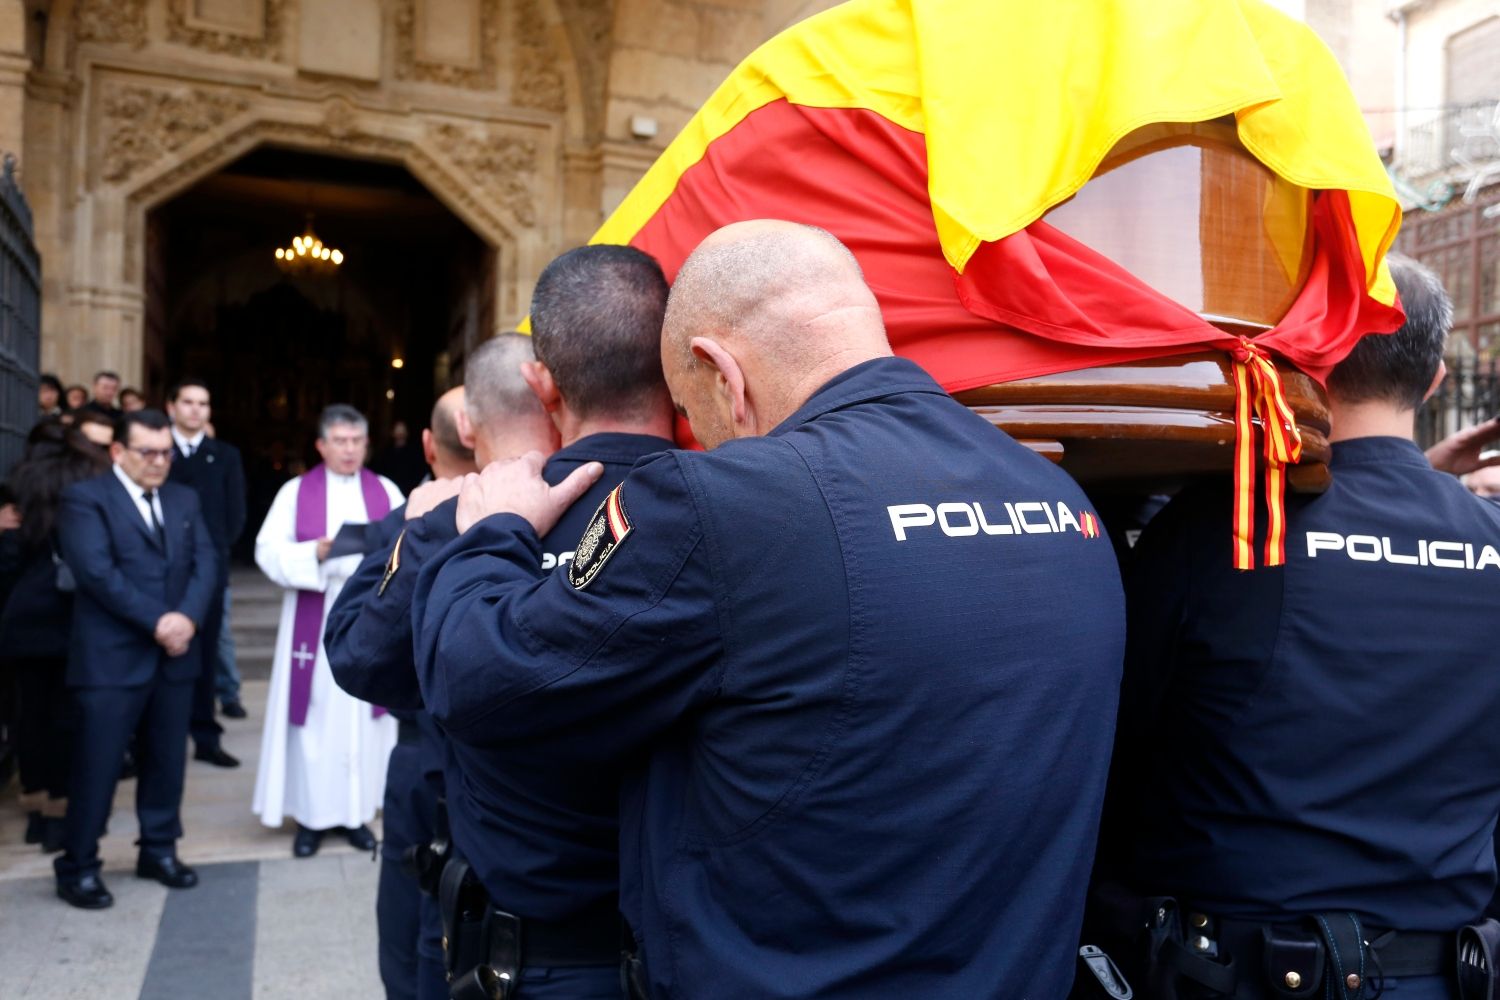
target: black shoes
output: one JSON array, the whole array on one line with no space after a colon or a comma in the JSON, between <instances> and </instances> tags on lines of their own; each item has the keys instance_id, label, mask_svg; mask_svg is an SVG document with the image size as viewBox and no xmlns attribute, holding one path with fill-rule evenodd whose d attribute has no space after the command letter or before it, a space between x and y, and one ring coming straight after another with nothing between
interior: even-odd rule
<instances>
[{"instance_id":1,"label":"black shoes","mask_svg":"<svg viewBox=\"0 0 1500 1000\"><path fill-rule=\"evenodd\" d=\"M315 855L320 847L323 836L323 831L309 829L299 823L293 844L293 857L303 858Z\"/></svg>"},{"instance_id":2,"label":"black shoes","mask_svg":"<svg viewBox=\"0 0 1500 1000\"><path fill-rule=\"evenodd\" d=\"M300 858L310 857L318 852L324 836L328 831L311 829L298 823L293 843L293 856ZM341 831L351 846L360 851L374 851L379 843L372 831L366 825L352 828L333 828L336 832Z\"/></svg>"},{"instance_id":3,"label":"black shoes","mask_svg":"<svg viewBox=\"0 0 1500 1000\"><path fill-rule=\"evenodd\" d=\"M137 858L136 877L154 880L170 888L177 889L190 888L198 885L198 877L196 872L172 855L153 857L142 855Z\"/></svg>"},{"instance_id":4,"label":"black shoes","mask_svg":"<svg viewBox=\"0 0 1500 1000\"><path fill-rule=\"evenodd\" d=\"M224 750L221 746L205 747L200 746L195 748L193 756L194 760L208 763L218 767L227 768L236 768L240 766L240 761Z\"/></svg>"},{"instance_id":5,"label":"black shoes","mask_svg":"<svg viewBox=\"0 0 1500 1000\"><path fill-rule=\"evenodd\" d=\"M345 833L349 844L356 849L362 851L374 851L377 846L377 841L373 833L368 827L362 825L354 828L346 828Z\"/></svg>"},{"instance_id":6,"label":"black shoes","mask_svg":"<svg viewBox=\"0 0 1500 1000\"><path fill-rule=\"evenodd\" d=\"M57 885L57 896L74 907L85 909L103 909L112 906L114 900L97 874L88 874L71 881L59 881Z\"/></svg>"},{"instance_id":7,"label":"black shoes","mask_svg":"<svg viewBox=\"0 0 1500 1000\"><path fill-rule=\"evenodd\" d=\"M245 719L247 716L247 711L238 699L225 700L221 704L221 714L227 718L236 719Z\"/></svg>"},{"instance_id":8,"label":"black shoes","mask_svg":"<svg viewBox=\"0 0 1500 1000\"><path fill-rule=\"evenodd\" d=\"M51 854L63 850L64 821L62 817L45 816L37 812L29 814L25 838L26 844L39 844L43 854Z\"/></svg>"}]
</instances>

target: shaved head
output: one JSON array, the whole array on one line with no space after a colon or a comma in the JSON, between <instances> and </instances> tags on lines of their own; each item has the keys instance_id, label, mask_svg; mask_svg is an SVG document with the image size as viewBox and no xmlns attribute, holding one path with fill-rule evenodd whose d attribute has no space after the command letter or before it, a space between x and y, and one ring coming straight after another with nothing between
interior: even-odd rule
<instances>
[{"instance_id":1,"label":"shaved head","mask_svg":"<svg viewBox=\"0 0 1500 1000\"><path fill-rule=\"evenodd\" d=\"M822 384L853 365L891 353L878 306L852 253L832 235L821 228L776 220L756 220L726 226L707 237L682 265L671 290L663 326L662 357L675 404L687 415L699 440L711 447L730 437L764 433L795 411ZM737 391L749 408L741 420L730 397ZM717 355L726 354L737 371L727 374ZM742 380L740 391L725 383Z\"/></svg>"},{"instance_id":2,"label":"shaved head","mask_svg":"<svg viewBox=\"0 0 1500 1000\"><path fill-rule=\"evenodd\" d=\"M764 345L766 349L789 355L818 352L817 345L808 343L804 326L838 309L868 310L866 321L880 322L877 304L852 253L832 235L821 228L773 220L759 220L730 225L709 236L685 261L672 288L663 328L675 348L687 353L690 337L711 331Z\"/></svg>"},{"instance_id":3,"label":"shaved head","mask_svg":"<svg viewBox=\"0 0 1500 1000\"><path fill-rule=\"evenodd\" d=\"M464 389L460 386L449 390L438 399L433 408L429 424L435 446L443 452L462 461L473 464L473 450L460 440L459 413L464 407Z\"/></svg>"},{"instance_id":4,"label":"shaved head","mask_svg":"<svg viewBox=\"0 0 1500 1000\"><path fill-rule=\"evenodd\" d=\"M535 360L530 338L517 333L501 333L483 342L466 359L464 367L464 406L468 424L473 434L476 461L482 467L492 461L513 458L531 449L550 454L556 447L556 433L550 418L527 384L521 372L521 363Z\"/></svg>"}]
</instances>

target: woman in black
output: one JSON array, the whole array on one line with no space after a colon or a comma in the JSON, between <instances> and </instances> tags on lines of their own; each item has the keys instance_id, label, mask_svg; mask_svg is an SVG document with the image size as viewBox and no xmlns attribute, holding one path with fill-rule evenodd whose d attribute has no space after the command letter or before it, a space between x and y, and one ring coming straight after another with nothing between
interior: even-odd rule
<instances>
[{"instance_id":1,"label":"woman in black","mask_svg":"<svg viewBox=\"0 0 1500 1000\"><path fill-rule=\"evenodd\" d=\"M0 616L0 649L17 687L16 742L23 806L28 809L27 843L40 843L47 853L61 849L62 820L65 813L72 738L71 704L64 681L72 607L71 576L58 557L53 531L61 493L70 484L97 475L108 466L107 456L75 429L54 420L41 422L31 433L25 458L13 469L8 485L21 514L20 528L0 534L0 563L16 567L15 584Z\"/></svg>"}]
</instances>

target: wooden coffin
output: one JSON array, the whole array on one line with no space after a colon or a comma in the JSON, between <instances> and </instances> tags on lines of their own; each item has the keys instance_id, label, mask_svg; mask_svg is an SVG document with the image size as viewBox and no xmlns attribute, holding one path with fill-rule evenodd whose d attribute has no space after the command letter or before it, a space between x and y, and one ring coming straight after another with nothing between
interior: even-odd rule
<instances>
[{"instance_id":1,"label":"wooden coffin","mask_svg":"<svg viewBox=\"0 0 1500 1000\"><path fill-rule=\"evenodd\" d=\"M1311 193L1278 177L1241 147L1231 119L1204 123L1151 125L1123 139L1076 196L1047 213L1046 221L1114 261L1151 286L1228 332L1252 336L1275 327L1300 292L1311 260ZM965 391L955 397L1007 432L1060 462L1079 481L1090 487L1162 490L1193 476L1231 472L1235 400L1230 361L1222 352L1204 352L1025 379ZM1304 439L1303 462L1289 470L1288 483L1296 490L1320 491L1328 485L1327 398L1318 383L1285 363L1277 364Z\"/></svg>"}]
</instances>

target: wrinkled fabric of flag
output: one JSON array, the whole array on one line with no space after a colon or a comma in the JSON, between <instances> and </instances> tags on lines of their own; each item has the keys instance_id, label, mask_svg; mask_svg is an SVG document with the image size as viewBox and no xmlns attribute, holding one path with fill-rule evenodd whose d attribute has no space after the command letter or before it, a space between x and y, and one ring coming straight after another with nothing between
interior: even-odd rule
<instances>
[{"instance_id":1,"label":"wrinkled fabric of flag","mask_svg":"<svg viewBox=\"0 0 1500 1000\"><path fill-rule=\"evenodd\" d=\"M878 299L895 353L919 362L949 391L1108 364L1216 348L1231 356L1240 399L1235 475L1244 501L1252 492L1258 425L1274 525L1284 466L1300 458L1300 438L1270 360L1277 356L1322 382L1362 334L1393 332L1403 320L1384 258L1400 224L1400 208L1349 87L1330 52L1311 30L1257 0L1053 0L851 0L783 31L747 58L714 93L590 241L633 245L657 258L670 280L699 241L725 224L775 217L824 227L850 247ZM1275 328L1251 338L1225 332L1042 218L1080 191L1122 137L1152 123L1205 122L1232 117L1240 145L1275 175L1311 192L1311 262L1303 288ZM1236 528L1236 565L1252 566L1249 518ZM1270 539L1265 562L1280 562L1280 539Z\"/></svg>"}]
</instances>

